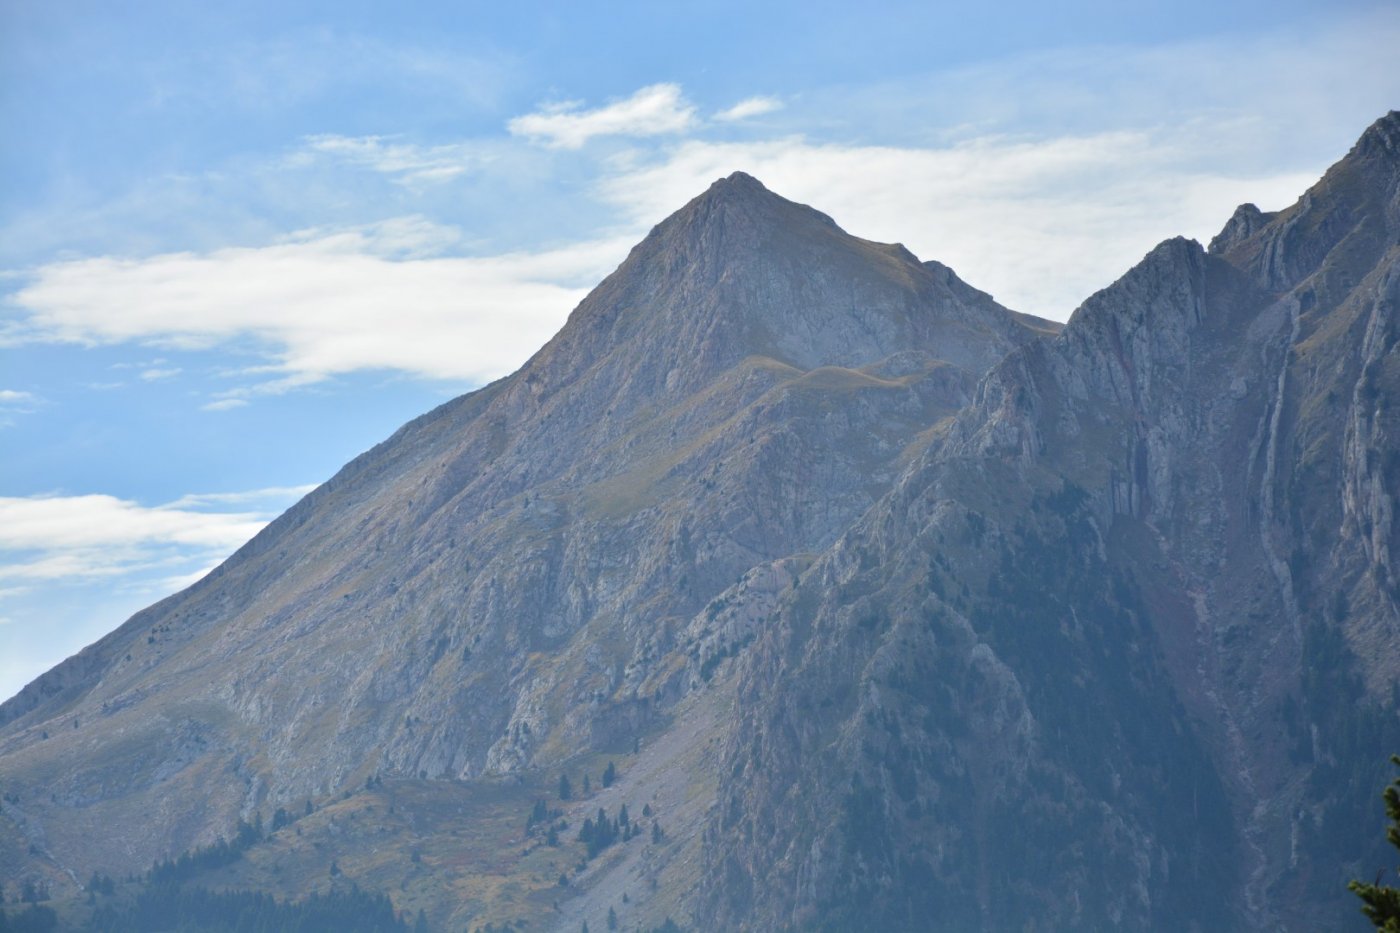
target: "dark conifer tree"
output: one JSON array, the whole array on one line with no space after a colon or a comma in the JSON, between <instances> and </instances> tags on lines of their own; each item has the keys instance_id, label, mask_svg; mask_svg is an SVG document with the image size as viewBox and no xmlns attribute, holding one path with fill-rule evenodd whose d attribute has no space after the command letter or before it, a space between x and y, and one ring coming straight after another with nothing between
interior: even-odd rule
<instances>
[{"instance_id":1,"label":"dark conifer tree","mask_svg":"<svg viewBox=\"0 0 1400 933\"><path fill-rule=\"evenodd\" d=\"M1381 874L1377 874L1374 884L1353 880L1348 886L1363 902L1362 911L1377 929L1390 933L1400 933L1400 889L1381 884ZM1400 778L1396 778L1383 792L1383 798L1390 825L1387 829L1387 840L1400 850ZM1391 761L1400 767L1400 756L1392 755Z\"/></svg>"}]
</instances>

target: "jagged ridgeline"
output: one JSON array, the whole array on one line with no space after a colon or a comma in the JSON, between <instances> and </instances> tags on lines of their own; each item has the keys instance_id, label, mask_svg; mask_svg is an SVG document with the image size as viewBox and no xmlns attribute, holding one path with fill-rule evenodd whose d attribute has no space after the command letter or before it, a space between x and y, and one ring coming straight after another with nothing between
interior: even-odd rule
<instances>
[{"instance_id":1,"label":"jagged ridgeline","mask_svg":"<svg viewBox=\"0 0 1400 933\"><path fill-rule=\"evenodd\" d=\"M939 264L846 234L823 214L780 198L743 173L722 180L654 229L519 372L413 421L300 502L201 583L146 610L0 707L0 878L12 918L48 906L60 925L116 924L155 903L271 912L389 906L384 928L610 930L1296 930L1364 928L1344 882L1386 865L1378 799L1389 751L1399 749L1400 579L1394 506L1400 491L1400 115L1390 113L1289 210L1239 209L1209 246L1168 240L1059 326L1007 310Z\"/></svg>"}]
</instances>

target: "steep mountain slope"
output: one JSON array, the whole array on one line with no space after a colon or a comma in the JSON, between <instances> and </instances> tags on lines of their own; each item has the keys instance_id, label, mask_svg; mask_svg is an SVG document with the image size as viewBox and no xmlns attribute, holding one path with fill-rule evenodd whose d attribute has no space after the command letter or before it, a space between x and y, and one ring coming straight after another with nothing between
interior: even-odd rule
<instances>
[{"instance_id":1,"label":"steep mountain slope","mask_svg":"<svg viewBox=\"0 0 1400 933\"><path fill-rule=\"evenodd\" d=\"M1400 382L1396 311L1400 277L1400 113L1371 126L1351 153L1293 207L1274 216L1242 207L1207 253L1192 241L1170 240L1081 308L1056 340L1024 346L995 367L946 433L870 512L797 579L741 667L742 722L728 741L707 860L705 905L726 929L1324 929L1357 919L1344 880L1385 864L1375 798L1386 753L1400 745L1395 686L1400 650L1393 511L1400 484L1395 414Z\"/></svg>"},{"instance_id":2,"label":"steep mountain slope","mask_svg":"<svg viewBox=\"0 0 1400 933\"><path fill-rule=\"evenodd\" d=\"M673 723L667 711L705 681L755 621L711 601L729 589L766 600L788 577L782 559L820 551L886 490L924 432L968 402L981 375L1000 357L1057 327L1008 312L937 264L923 265L904 249L851 238L824 215L771 194L753 179L738 173L721 181L655 229L577 309L561 333L515 374L409 424L302 501L205 580L145 611L0 706L0 771L12 838L61 878L136 867L228 834L236 820L361 786L371 777L463 780L530 772L596 751L625 749Z\"/></svg>"},{"instance_id":3,"label":"steep mountain slope","mask_svg":"<svg viewBox=\"0 0 1400 933\"><path fill-rule=\"evenodd\" d=\"M205 875L206 882L299 896L349 876L448 929L512 919L569 932L618 910L627 929L673 917L693 928L733 930L1313 930L1360 920L1342 885L1384 864L1377 800L1387 753L1400 747L1400 572L1394 506L1400 491L1400 114L1387 115L1293 207L1272 215L1241 206L1209 247L1172 239L1082 306L1063 330L1010 313L936 263L844 235L830 220L739 175L723 180L654 230L521 372L414 421L298 505L207 580L143 613L0 708L0 867L17 876L127 870L314 797L312 812ZM580 838L581 823L606 824L623 806L651 811L650 835L600 847ZM609 763L616 779L564 797L558 777L600 776Z\"/></svg>"}]
</instances>

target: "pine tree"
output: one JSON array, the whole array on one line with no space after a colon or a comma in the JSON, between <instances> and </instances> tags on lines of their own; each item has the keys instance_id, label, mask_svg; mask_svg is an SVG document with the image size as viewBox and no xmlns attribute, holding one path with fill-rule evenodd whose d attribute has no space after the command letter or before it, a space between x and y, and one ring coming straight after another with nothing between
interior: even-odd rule
<instances>
[{"instance_id":1,"label":"pine tree","mask_svg":"<svg viewBox=\"0 0 1400 933\"><path fill-rule=\"evenodd\" d=\"M607 921L607 926L609 931L616 931L618 928L618 921L616 913L613 907L611 905L608 910Z\"/></svg>"},{"instance_id":2,"label":"pine tree","mask_svg":"<svg viewBox=\"0 0 1400 933\"><path fill-rule=\"evenodd\" d=\"M602 776L602 783L604 788L611 787L616 779L616 771L614 763L610 761L607 766Z\"/></svg>"},{"instance_id":3,"label":"pine tree","mask_svg":"<svg viewBox=\"0 0 1400 933\"><path fill-rule=\"evenodd\" d=\"M1365 902L1362 911L1377 929L1390 933L1400 933L1400 889L1380 884L1380 873L1373 884L1352 880L1347 887ZM1384 791L1382 795L1391 824L1387 829L1387 840L1400 850L1400 778L1396 778ZM1391 755L1391 762L1400 767L1400 755Z\"/></svg>"},{"instance_id":4,"label":"pine tree","mask_svg":"<svg viewBox=\"0 0 1400 933\"><path fill-rule=\"evenodd\" d=\"M572 795L572 791L571 784L567 775L561 774L559 782L558 795L560 800L566 801L571 799Z\"/></svg>"}]
</instances>

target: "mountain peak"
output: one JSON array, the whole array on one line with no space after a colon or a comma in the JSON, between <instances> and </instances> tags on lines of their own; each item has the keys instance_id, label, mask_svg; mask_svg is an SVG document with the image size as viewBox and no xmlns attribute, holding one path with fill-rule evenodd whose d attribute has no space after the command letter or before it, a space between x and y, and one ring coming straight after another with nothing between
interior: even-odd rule
<instances>
[{"instance_id":1,"label":"mountain peak","mask_svg":"<svg viewBox=\"0 0 1400 933\"><path fill-rule=\"evenodd\" d=\"M1275 292L1289 292L1324 267L1351 270L1333 281L1339 283L1373 267L1378 258L1400 238L1400 111L1390 111L1366 129L1346 156L1332 166L1296 203L1274 215L1262 215L1263 225L1241 217L1242 207L1217 238L1231 262L1248 271L1261 285ZM1238 219L1253 230L1234 230ZM1346 249L1337 249L1345 241Z\"/></svg>"},{"instance_id":2,"label":"mountain peak","mask_svg":"<svg viewBox=\"0 0 1400 933\"><path fill-rule=\"evenodd\" d=\"M673 219L680 219L683 227L688 227L696 221L717 218L744 217L759 227L800 225L815 222L823 228L839 229L838 225L827 215L811 207L787 199L771 191L757 178L743 171L737 171L716 180L702 193L673 215Z\"/></svg>"},{"instance_id":3,"label":"mountain peak","mask_svg":"<svg viewBox=\"0 0 1400 933\"><path fill-rule=\"evenodd\" d=\"M1400 111L1391 110L1372 124L1362 135L1352 152L1362 155L1377 155L1400 161Z\"/></svg>"},{"instance_id":4,"label":"mountain peak","mask_svg":"<svg viewBox=\"0 0 1400 933\"><path fill-rule=\"evenodd\" d=\"M826 366L859 367L911 349L979 374L1016 345L1044 331L1039 322L1018 319L984 294L934 274L903 246L871 242L848 234L824 213L776 194L743 171L719 179L652 230L621 266L580 303L561 333L530 362L530 378L538 393L549 394L588 374L610 373L606 382L652 404L659 395L687 394L749 357L767 357L804 370Z\"/></svg>"},{"instance_id":5,"label":"mountain peak","mask_svg":"<svg viewBox=\"0 0 1400 933\"><path fill-rule=\"evenodd\" d=\"M735 171L728 176L718 179L711 184L709 191L719 194L733 195L754 194L772 194L759 179L743 171Z\"/></svg>"},{"instance_id":6,"label":"mountain peak","mask_svg":"<svg viewBox=\"0 0 1400 933\"><path fill-rule=\"evenodd\" d=\"M1240 204L1221 230L1210 242L1208 250L1213 255L1223 254L1246 239L1269 222L1278 212L1265 213L1252 203Z\"/></svg>"}]
</instances>

